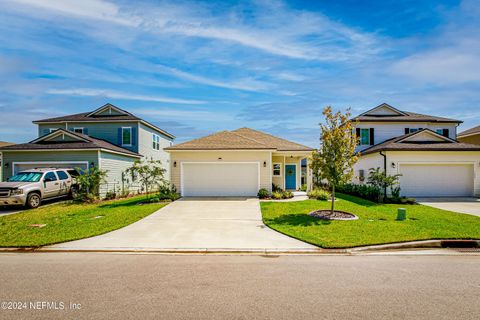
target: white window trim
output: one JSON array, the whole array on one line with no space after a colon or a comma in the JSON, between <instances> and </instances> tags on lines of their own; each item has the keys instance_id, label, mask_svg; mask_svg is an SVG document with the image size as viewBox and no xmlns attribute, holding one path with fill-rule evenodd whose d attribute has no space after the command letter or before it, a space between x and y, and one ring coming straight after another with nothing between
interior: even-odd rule
<instances>
[{"instance_id":1,"label":"white window trim","mask_svg":"<svg viewBox=\"0 0 480 320\"><path fill-rule=\"evenodd\" d=\"M122 134L121 138L122 146L126 146L128 147L132 146L133 139L132 132L133 132L132 127L122 127ZM125 129L129 129L130 131L130 144L124 144L123 137L123 130Z\"/></svg>"},{"instance_id":2,"label":"white window trim","mask_svg":"<svg viewBox=\"0 0 480 320\"><path fill-rule=\"evenodd\" d=\"M272 163L272 176L275 177L282 177L282 171L283 173L282 167L282 163L276 162L274 163ZM275 169L274 170L275 165L279 165L280 167L280 173L279 175L275 175L274 173Z\"/></svg>"},{"instance_id":3,"label":"white window trim","mask_svg":"<svg viewBox=\"0 0 480 320\"><path fill-rule=\"evenodd\" d=\"M158 134L152 133L152 144L153 150L158 150L156 151L160 150L160 136ZM155 144L155 148L154 146Z\"/></svg>"},{"instance_id":4,"label":"white window trim","mask_svg":"<svg viewBox=\"0 0 480 320\"><path fill-rule=\"evenodd\" d=\"M59 129L60 128L49 128L49 133L51 133Z\"/></svg>"},{"instance_id":5,"label":"white window trim","mask_svg":"<svg viewBox=\"0 0 480 320\"><path fill-rule=\"evenodd\" d=\"M81 129L82 132L80 132L82 134L84 134L84 129L86 128L82 127L74 127L73 130L74 133L78 133L78 132L74 131L77 130Z\"/></svg>"}]
</instances>

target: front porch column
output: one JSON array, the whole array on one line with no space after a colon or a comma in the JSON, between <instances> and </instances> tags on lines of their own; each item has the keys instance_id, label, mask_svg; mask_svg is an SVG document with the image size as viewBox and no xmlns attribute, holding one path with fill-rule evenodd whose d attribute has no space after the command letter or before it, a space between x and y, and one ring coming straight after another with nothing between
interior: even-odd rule
<instances>
[{"instance_id":1,"label":"front porch column","mask_svg":"<svg viewBox=\"0 0 480 320\"><path fill-rule=\"evenodd\" d=\"M308 156L306 159L306 176L307 192L311 191L313 188L313 176L312 171L309 166L309 161L310 163Z\"/></svg>"}]
</instances>

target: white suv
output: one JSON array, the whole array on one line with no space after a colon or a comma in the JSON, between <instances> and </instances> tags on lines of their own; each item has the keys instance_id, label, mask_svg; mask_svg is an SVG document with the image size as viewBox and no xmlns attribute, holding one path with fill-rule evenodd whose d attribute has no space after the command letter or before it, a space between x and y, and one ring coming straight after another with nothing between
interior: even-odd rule
<instances>
[{"instance_id":1,"label":"white suv","mask_svg":"<svg viewBox=\"0 0 480 320\"><path fill-rule=\"evenodd\" d=\"M75 178L79 173L74 169L67 168L63 169L57 168L38 168L20 172L8 179L7 182L0 182L0 206L15 205L23 205L32 208L38 207L44 199L50 199L72 195L77 189Z\"/></svg>"}]
</instances>

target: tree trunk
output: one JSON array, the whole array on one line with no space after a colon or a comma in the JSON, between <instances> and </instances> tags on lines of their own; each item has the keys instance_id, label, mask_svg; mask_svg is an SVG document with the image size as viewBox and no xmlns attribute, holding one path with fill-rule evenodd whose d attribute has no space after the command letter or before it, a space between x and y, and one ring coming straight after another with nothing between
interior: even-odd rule
<instances>
[{"instance_id":1,"label":"tree trunk","mask_svg":"<svg viewBox=\"0 0 480 320\"><path fill-rule=\"evenodd\" d=\"M332 202L331 205L331 214L332 216L334 215L334 211L335 195L335 185L332 185L332 189L331 202Z\"/></svg>"}]
</instances>

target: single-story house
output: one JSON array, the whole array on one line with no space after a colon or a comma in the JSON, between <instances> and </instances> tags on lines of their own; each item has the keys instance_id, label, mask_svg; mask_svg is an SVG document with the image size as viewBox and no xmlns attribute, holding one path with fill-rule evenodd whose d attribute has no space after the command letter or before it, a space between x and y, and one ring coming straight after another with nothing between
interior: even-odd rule
<instances>
[{"instance_id":1,"label":"single-story house","mask_svg":"<svg viewBox=\"0 0 480 320\"><path fill-rule=\"evenodd\" d=\"M271 192L273 183L284 190L299 190L301 186L301 174L302 160L308 158L313 149L309 147L274 136L266 133L248 128L242 128L232 131L223 131L207 136L165 148L171 155L170 163L171 167L171 181L176 187L182 196L256 196L260 188L264 188ZM306 178L307 189L311 184L311 177Z\"/></svg>"}]
</instances>

